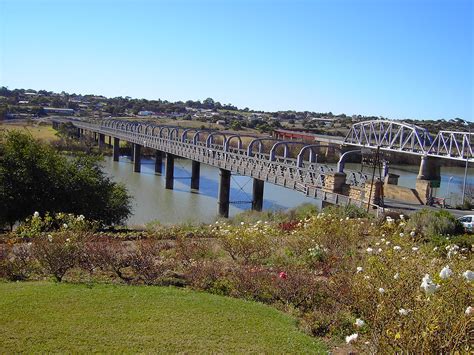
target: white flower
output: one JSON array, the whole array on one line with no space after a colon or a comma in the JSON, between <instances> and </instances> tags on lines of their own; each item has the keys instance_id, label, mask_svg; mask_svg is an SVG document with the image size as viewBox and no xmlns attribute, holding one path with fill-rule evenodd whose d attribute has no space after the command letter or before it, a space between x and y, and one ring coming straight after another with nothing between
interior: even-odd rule
<instances>
[{"instance_id":1,"label":"white flower","mask_svg":"<svg viewBox=\"0 0 474 355\"><path fill-rule=\"evenodd\" d=\"M387 242L384 244L389 245L392 243L390 241L385 241Z\"/></svg>"},{"instance_id":2,"label":"white flower","mask_svg":"<svg viewBox=\"0 0 474 355\"><path fill-rule=\"evenodd\" d=\"M51 242L52 242L53 238L51 234L50 233L47 237L48 241Z\"/></svg>"},{"instance_id":3,"label":"white flower","mask_svg":"<svg viewBox=\"0 0 474 355\"><path fill-rule=\"evenodd\" d=\"M474 280L474 272L470 270L465 271L462 275L468 282L469 280L469 282Z\"/></svg>"},{"instance_id":4,"label":"white flower","mask_svg":"<svg viewBox=\"0 0 474 355\"><path fill-rule=\"evenodd\" d=\"M68 226L65 222L63 225L64 230L65 229L69 228L68 227Z\"/></svg>"},{"instance_id":5,"label":"white flower","mask_svg":"<svg viewBox=\"0 0 474 355\"><path fill-rule=\"evenodd\" d=\"M239 224L243 225L246 223L242 222Z\"/></svg>"},{"instance_id":6,"label":"white flower","mask_svg":"<svg viewBox=\"0 0 474 355\"><path fill-rule=\"evenodd\" d=\"M406 217L402 214L399 215L399 216L401 220L404 220L405 218Z\"/></svg>"},{"instance_id":7,"label":"white flower","mask_svg":"<svg viewBox=\"0 0 474 355\"><path fill-rule=\"evenodd\" d=\"M404 222L402 222L398 224L400 225L398 226L402 227L406 225L406 223Z\"/></svg>"},{"instance_id":8,"label":"white flower","mask_svg":"<svg viewBox=\"0 0 474 355\"><path fill-rule=\"evenodd\" d=\"M382 234L382 237L385 237L385 234Z\"/></svg>"},{"instance_id":9,"label":"white flower","mask_svg":"<svg viewBox=\"0 0 474 355\"><path fill-rule=\"evenodd\" d=\"M411 237L415 237L416 234L415 231L411 231L410 234Z\"/></svg>"},{"instance_id":10,"label":"white flower","mask_svg":"<svg viewBox=\"0 0 474 355\"><path fill-rule=\"evenodd\" d=\"M400 232L402 233L399 233L400 238L401 237L404 237L404 233Z\"/></svg>"},{"instance_id":11,"label":"white flower","mask_svg":"<svg viewBox=\"0 0 474 355\"><path fill-rule=\"evenodd\" d=\"M437 251L438 249L438 247L434 247L433 250L433 251Z\"/></svg>"},{"instance_id":12,"label":"white flower","mask_svg":"<svg viewBox=\"0 0 474 355\"><path fill-rule=\"evenodd\" d=\"M474 308L470 306L468 306L465 311L466 316L467 315L471 315L470 314L474 313Z\"/></svg>"},{"instance_id":13,"label":"white flower","mask_svg":"<svg viewBox=\"0 0 474 355\"><path fill-rule=\"evenodd\" d=\"M38 211L35 211L33 215L33 218L39 218L40 215Z\"/></svg>"},{"instance_id":14,"label":"white flower","mask_svg":"<svg viewBox=\"0 0 474 355\"><path fill-rule=\"evenodd\" d=\"M347 217L346 216L346 220L349 220L351 218Z\"/></svg>"},{"instance_id":15,"label":"white flower","mask_svg":"<svg viewBox=\"0 0 474 355\"><path fill-rule=\"evenodd\" d=\"M400 246L397 245L392 248L397 251L398 251L402 249Z\"/></svg>"},{"instance_id":16,"label":"white flower","mask_svg":"<svg viewBox=\"0 0 474 355\"><path fill-rule=\"evenodd\" d=\"M385 242L385 238L383 238L382 237L381 242Z\"/></svg>"},{"instance_id":17,"label":"white flower","mask_svg":"<svg viewBox=\"0 0 474 355\"><path fill-rule=\"evenodd\" d=\"M379 246L380 244L380 242L375 243L376 246Z\"/></svg>"},{"instance_id":18,"label":"white flower","mask_svg":"<svg viewBox=\"0 0 474 355\"><path fill-rule=\"evenodd\" d=\"M412 310L402 308L400 309L398 310L400 311L398 311L400 315L404 316L408 315L408 313Z\"/></svg>"},{"instance_id":19,"label":"white flower","mask_svg":"<svg viewBox=\"0 0 474 355\"><path fill-rule=\"evenodd\" d=\"M66 241L66 243L69 243L70 242L70 238L67 238Z\"/></svg>"},{"instance_id":20,"label":"white flower","mask_svg":"<svg viewBox=\"0 0 474 355\"><path fill-rule=\"evenodd\" d=\"M359 266L359 267L356 268L357 273L359 273L363 271L363 268Z\"/></svg>"},{"instance_id":21,"label":"white flower","mask_svg":"<svg viewBox=\"0 0 474 355\"><path fill-rule=\"evenodd\" d=\"M355 342L357 340L358 336L358 334L356 333L352 334L350 336L346 336L345 341L346 339L346 343L347 343L350 344L348 343Z\"/></svg>"},{"instance_id":22,"label":"white flower","mask_svg":"<svg viewBox=\"0 0 474 355\"><path fill-rule=\"evenodd\" d=\"M377 252L380 253L383 251L381 248L378 248Z\"/></svg>"},{"instance_id":23,"label":"white flower","mask_svg":"<svg viewBox=\"0 0 474 355\"><path fill-rule=\"evenodd\" d=\"M366 275L365 274L364 279L368 280L369 278L370 280L370 276Z\"/></svg>"},{"instance_id":24,"label":"white flower","mask_svg":"<svg viewBox=\"0 0 474 355\"><path fill-rule=\"evenodd\" d=\"M361 320L363 319L357 318L354 324L358 327L363 327L365 325L365 321Z\"/></svg>"},{"instance_id":25,"label":"white flower","mask_svg":"<svg viewBox=\"0 0 474 355\"><path fill-rule=\"evenodd\" d=\"M432 294L437 291L437 290L440 286L434 283L431 278L429 274L425 274L425 275L422 280L420 287L424 289L425 293L429 294L428 295Z\"/></svg>"},{"instance_id":26,"label":"white flower","mask_svg":"<svg viewBox=\"0 0 474 355\"><path fill-rule=\"evenodd\" d=\"M417 247L412 247L412 251L416 252L416 250L417 252L419 248Z\"/></svg>"},{"instance_id":27,"label":"white flower","mask_svg":"<svg viewBox=\"0 0 474 355\"><path fill-rule=\"evenodd\" d=\"M392 223L394 222L394 218L393 220L390 216L387 216L386 219L387 223L391 224Z\"/></svg>"},{"instance_id":28,"label":"white flower","mask_svg":"<svg viewBox=\"0 0 474 355\"><path fill-rule=\"evenodd\" d=\"M369 253L370 253L374 250L373 249L369 247L365 250Z\"/></svg>"},{"instance_id":29,"label":"white flower","mask_svg":"<svg viewBox=\"0 0 474 355\"><path fill-rule=\"evenodd\" d=\"M399 279L399 273L397 273L394 275L394 279L397 280Z\"/></svg>"},{"instance_id":30,"label":"white flower","mask_svg":"<svg viewBox=\"0 0 474 355\"><path fill-rule=\"evenodd\" d=\"M385 289L383 288L379 288L378 291L379 293L383 294L385 291Z\"/></svg>"},{"instance_id":31,"label":"white flower","mask_svg":"<svg viewBox=\"0 0 474 355\"><path fill-rule=\"evenodd\" d=\"M449 266L445 266L441 271L439 274L439 276L443 279L448 279L453 273Z\"/></svg>"}]
</instances>

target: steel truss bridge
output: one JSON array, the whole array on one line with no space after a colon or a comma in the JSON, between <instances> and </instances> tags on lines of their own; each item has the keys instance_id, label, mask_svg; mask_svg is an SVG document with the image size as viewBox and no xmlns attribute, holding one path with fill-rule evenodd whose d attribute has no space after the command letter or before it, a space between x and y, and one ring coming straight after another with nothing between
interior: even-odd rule
<instances>
[{"instance_id":1,"label":"steel truss bridge","mask_svg":"<svg viewBox=\"0 0 474 355\"><path fill-rule=\"evenodd\" d=\"M342 143L353 146L366 147L375 149L379 148L385 151L412 154L429 157L448 159L463 161L474 162L474 156L473 152L474 142L474 136L467 132L447 131L439 131L436 135L432 135L425 129L415 125L411 125L399 122L384 120L371 120L357 123L353 125Z\"/></svg>"}]
</instances>

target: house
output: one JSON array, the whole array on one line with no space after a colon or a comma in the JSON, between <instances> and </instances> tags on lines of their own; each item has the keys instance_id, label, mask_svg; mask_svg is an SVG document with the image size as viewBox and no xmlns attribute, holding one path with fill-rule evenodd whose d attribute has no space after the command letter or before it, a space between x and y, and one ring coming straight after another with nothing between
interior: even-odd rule
<instances>
[{"instance_id":1,"label":"house","mask_svg":"<svg viewBox=\"0 0 474 355\"><path fill-rule=\"evenodd\" d=\"M151 116L155 114L153 111L149 111L143 110L145 111L139 111L137 115L140 116Z\"/></svg>"}]
</instances>

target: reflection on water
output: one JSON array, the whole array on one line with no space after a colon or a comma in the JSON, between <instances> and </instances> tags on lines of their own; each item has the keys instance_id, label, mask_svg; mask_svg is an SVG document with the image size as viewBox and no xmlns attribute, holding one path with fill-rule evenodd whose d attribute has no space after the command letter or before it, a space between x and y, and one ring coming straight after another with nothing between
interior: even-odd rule
<instances>
[{"instance_id":1,"label":"reflection on water","mask_svg":"<svg viewBox=\"0 0 474 355\"><path fill-rule=\"evenodd\" d=\"M201 163L200 191L190 191L191 161L184 159L175 159L175 181L173 190L168 190L164 188L165 177L154 173L154 160L142 158L141 173L134 173L132 164L127 157L121 157L119 162L114 162L111 157L105 157L104 170L111 176L113 180L125 184L129 192L133 197L133 214L128 221L128 225L140 225L152 221L159 221L166 224L179 223L197 223L202 222L209 223L215 220L217 216L217 201L219 182L219 169ZM265 182L263 209L268 210L288 209L307 202L320 206L320 202L316 200L305 196L298 192L271 184ZM244 210L250 209L253 183L250 177L233 175L231 181L231 188L230 201L243 203L231 204L229 213L231 217Z\"/></svg>"},{"instance_id":2,"label":"reflection on water","mask_svg":"<svg viewBox=\"0 0 474 355\"><path fill-rule=\"evenodd\" d=\"M197 223L201 222L210 223L217 217L217 200L219 180L219 169L203 164L201 166L200 190L191 192L190 187L191 161L184 159L175 159L175 177L174 190L168 190L164 188L164 176L156 175L154 171L154 161L150 159L142 159L142 173L134 173L130 160L126 157L121 157L120 162L113 162L112 157L106 157L104 163L104 169L115 181L124 183L133 198L133 214L127 222L131 225L139 225L158 220L162 223ZM265 182L264 201L264 209L288 209L307 202L320 206L320 201L305 196L298 192ZM457 203L460 199L465 169L458 167L441 168L441 187L435 191L435 196L442 197L451 197L450 205ZM242 204L231 204L230 211L230 217L251 207L250 203L252 192L252 178L233 175L231 182L231 201L247 202ZM400 186L414 187L418 170L418 166L391 166L389 172L400 175L399 182ZM362 170L360 164L346 164L346 169L358 171ZM468 172L468 183L474 184L474 169L470 168ZM371 170L365 167L363 172L371 174Z\"/></svg>"}]
</instances>

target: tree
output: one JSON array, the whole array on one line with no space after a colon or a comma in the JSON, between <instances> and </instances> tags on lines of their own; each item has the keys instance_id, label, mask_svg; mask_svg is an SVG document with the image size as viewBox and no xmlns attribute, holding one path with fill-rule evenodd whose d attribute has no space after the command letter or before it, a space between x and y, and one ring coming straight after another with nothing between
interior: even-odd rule
<instances>
[{"instance_id":1,"label":"tree","mask_svg":"<svg viewBox=\"0 0 474 355\"><path fill-rule=\"evenodd\" d=\"M60 212L83 214L89 219L97 220L107 225L120 223L131 214L130 198L125 188L111 181L102 171L99 166L99 158L92 156L84 156L73 158L65 157L51 147L35 140L28 134L12 131L0 137L0 225L7 224L11 227L18 221L23 219L37 211L43 214L47 212L53 213Z\"/></svg>"}]
</instances>

